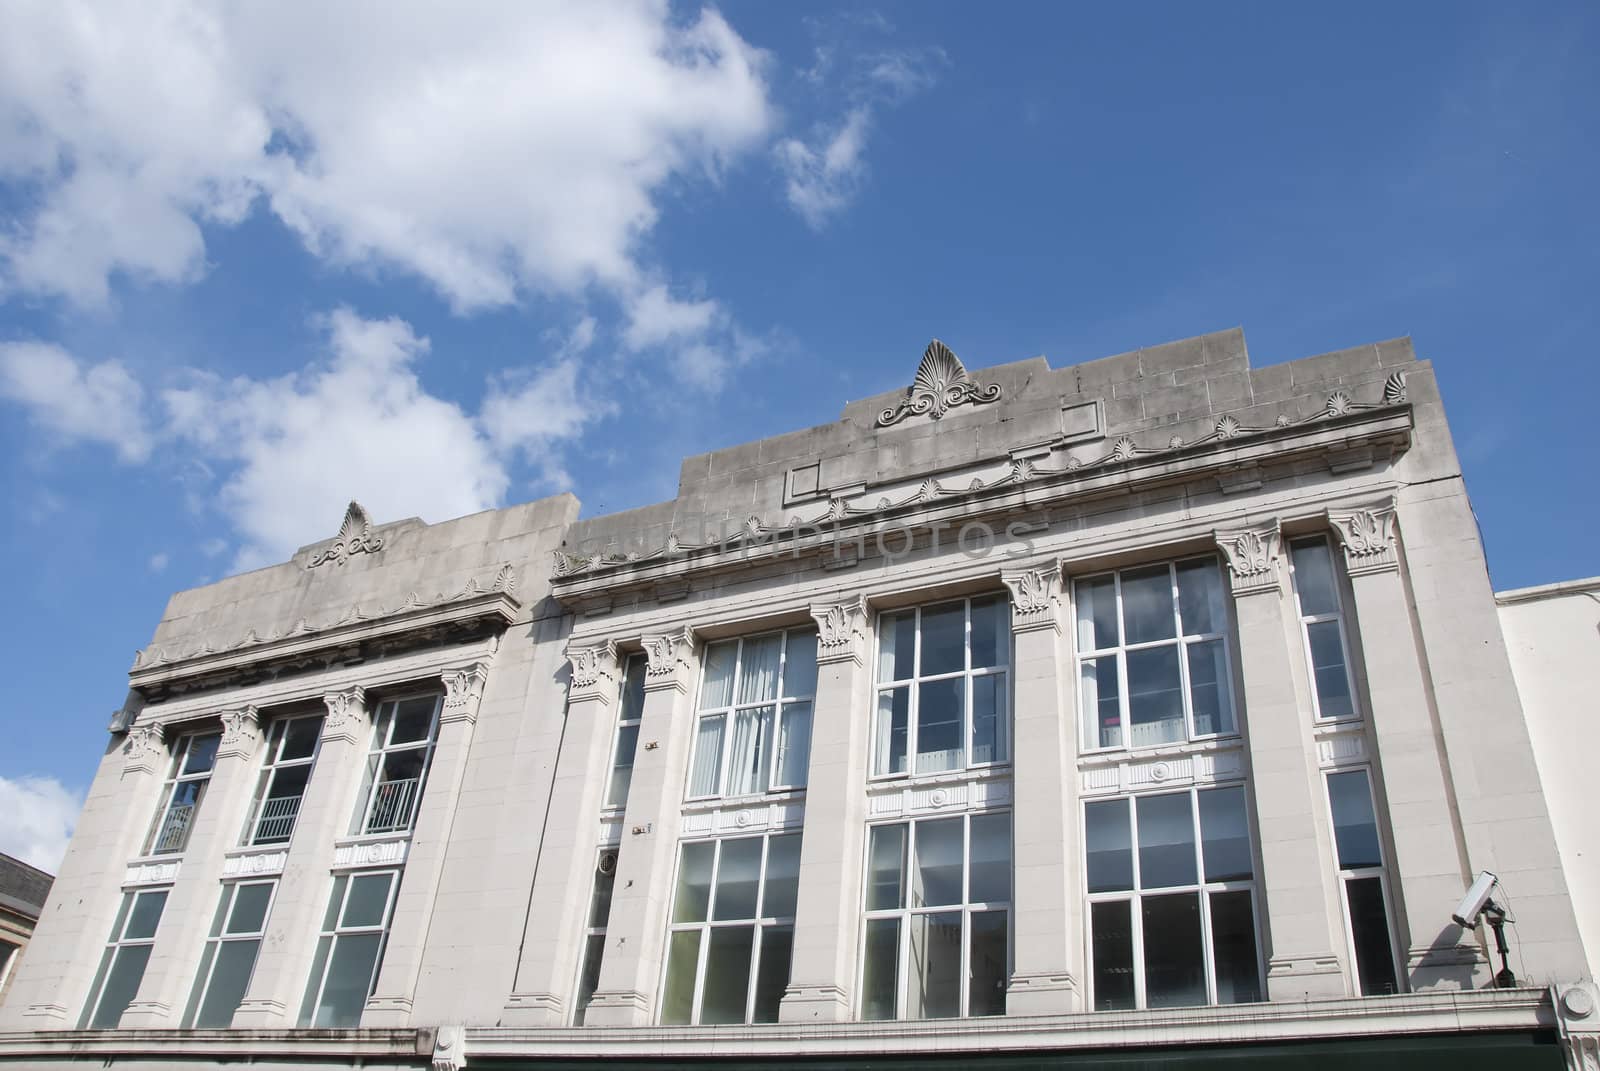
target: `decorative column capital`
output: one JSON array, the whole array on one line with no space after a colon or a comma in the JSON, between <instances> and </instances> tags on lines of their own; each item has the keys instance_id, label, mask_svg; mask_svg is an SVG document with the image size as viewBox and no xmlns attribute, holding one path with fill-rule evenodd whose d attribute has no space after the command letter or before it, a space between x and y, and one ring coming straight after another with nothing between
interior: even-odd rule
<instances>
[{"instance_id":1,"label":"decorative column capital","mask_svg":"<svg viewBox=\"0 0 1600 1071\"><path fill-rule=\"evenodd\" d=\"M864 666L866 660L868 607L864 596L857 595L841 601L812 603L807 609L819 628L817 659L818 665L848 661Z\"/></svg>"},{"instance_id":2,"label":"decorative column capital","mask_svg":"<svg viewBox=\"0 0 1600 1071\"><path fill-rule=\"evenodd\" d=\"M166 752L164 741L164 726L157 722L133 726L128 732L123 747L125 759L124 773L157 773L164 763Z\"/></svg>"},{"instance_id":3,"label":"decorative column capital","mask_svg":"<svg viewBox=\"0 0 1600 1071\"><path fill-rule=\"evenodd\" d=\"M1281 535L1278 522L1274 519L1270 524L1255 528L1231 530L1215 530L1213 534L1217 544L1224 554L1229 568L1232 591L1235 596L1281 590L1277 563L1281 553Z\"/></svg>"},{"instance_id":4,"label":"decorative column capital","mask_svg":"<svg viewBox=\"0 0 1600 1071\"><path fill-rule=\"evenodd\" d=\"M690 691L695 637L693 630L686 625L666 632L642 636L642 642L647 661L645 690L650 691L671 688L685 693Z\"/></svg>"},{"instance_id":5,"label":"decorative column capital","mask_svg":"<svg viewBox=\"0 0 1600 1071\"><path fill-rule=\"evenodd\" d=\"M1395 534L1396 508L1391 498L1387 503L1356 510L1326 510L1328 521L1336 532L1345 555L1347 571L1351 576L1380 572L1398 570L1398 557Z\"/></svg>"},{"instance_id":6,"label":"decorative column capital","mask_svg":"<svg viewBox=\"0 0 1600 1071\"><path fill-rule=\"evenodd\" d=\"M487 667L482 663L474 663L465 667L447 670L441 675L446 691L440 718L441 725L456 722L475 723L487 674Z\"/></svg>"},{"instance_id":7,"label":"decorative column capital","mask_svg":"<svg viewBox=\"0 0 1600 1071\"><path fill-rule=\"evenodd\" d=\"M358 685L344 691L325 694L323 698L328 711L323 724L322 740L341 739L354 743L360 743L369 723L365 689Z\"/></svg>"},{"instance_id":8,"label":"decorative column capital","mask_svg":"<svg viewBox=\"0 0 1600 1071\"><path fill-rule=\"evenodd\" d=\"M1062 585L1060 565L1052 564L1045 567L1001 572L1001 579L1011 594L1012 628L1015 634L1045 628L1060 632L1060 608Z\"/></svg>"},{"instance_id":9,"label":"decorative column capital","mask_svg":"<svg viewBox=\"0 0 1600 1071\"><path fill-rule=\"evenodd\" d=\"M254 705L248 705L243 708L223 711L220 716L223 730L217 754L217 758L234 757L247 759L253 757L260 741L260 712Z\"/></svg>"},{"instance_id":10,"label":"decorative column capital","mask_svg":"<svg viewBox=\"0 0 1600 1071\"><path fill-rule=\"evenodd\" d=\"M615 641L608 639L598 643L569 644L566 654L571 670L569 689L569 701L593 701L608 705L616 698L621 677L621 661Z\"/></svg>"}]
</instances>

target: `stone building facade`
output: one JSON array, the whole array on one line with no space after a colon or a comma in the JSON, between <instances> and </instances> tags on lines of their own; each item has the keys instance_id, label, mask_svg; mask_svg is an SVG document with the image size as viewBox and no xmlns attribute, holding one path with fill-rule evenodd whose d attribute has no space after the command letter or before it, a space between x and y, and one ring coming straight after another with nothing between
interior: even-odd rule
<instances>
[{"instance_id":1,"label":"stone building facade","mask_svg":"<svg viewBox=\"0 0 1600 1071\"><path fill-rule=\"evenodd\" d=\"M1572 895L1432 367L1403 339L1252 369L1240 331L1226 331L1059 369L1038 358L971 372L935 341L908 388L849 404L838 422L686 459L674 501L586 519L570 494L440 523L374 523L353 503L337 535L275 566L177 594L130 672L130 688L29 956L0 1017L0 1058L41 1066L84 1054L114 1062L313 1061L374 1066L765 1064L808 1057L847 1067L898 1054L925 1066L1097 1066L1163 1059L1219 1067L1242 1050L1318 1067L1401 1059L1406 1067L1555 1066L1593 1058L1594 999ZM1513 903L1514 986L1495 987L1490 927L1453 922L1454 906L1482 870Z\"/></svg>"},{"instance_id":2,"label":"stone building facade","mask_svg":"<svg viewBox=\"0 0 1600 1071\"><path fill-rule=\"evenodd\" d=\"M40 869L0 852L0 1004L4 1003L13 976L31 937L51 886L51 877Z\"/></svg>"}]
</instances>

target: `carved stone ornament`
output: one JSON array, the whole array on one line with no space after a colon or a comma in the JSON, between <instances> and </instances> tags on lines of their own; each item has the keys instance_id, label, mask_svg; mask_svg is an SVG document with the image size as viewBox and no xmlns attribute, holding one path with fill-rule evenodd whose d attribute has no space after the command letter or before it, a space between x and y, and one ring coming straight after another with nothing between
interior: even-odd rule
<instances>
[{"instance_id":1,"label":"carved stone ornament","mask_svg":"<svg viewBox=\"0 0 1600 1071\"><path fill-rule=\"evenodd\" d=\"M946 345L935 338L927 347L907 397L896 406L882 411L877 418L877 427L890 427L910 416L927 414L934 420L941 419L951 408L966 404L986 404L1000 399L1001 389L999 384L980 385L970 380L962 363Z\"/></svg>"},{"instance_id":2,"label":"carved stone ornament","mask_svg":"<svg viewBox=\"0 0 1600 1071\"><path fill-rule=\"evenodd\" d=\"M595 699L608 703L615 695L617 682L620 678L620 658L614 641L607 640L600 643L569 647L566 652L571 669L569 693L572 698Z\"/></svg>"},{"instance_id":3,"label":"carved stone ornament","mask_svg":"<svg viewBox=\"0 0 1600 1071\"><path fill-rule=\"evenodd\" d=\"M1281 547L1281 537L1277 522L1270 525L1259 528L1230 531L1215 531L1214 536L1228 563L1233 591L1236 595L1278 589L1278 577L1276 563Z\"/></svg>"},{"instance_id":4,"label":"carved stone ornament","mask_svg":"<svg viewBox=\"0 0 1600 1071\"><path fill-rule=\"evenodd\" d=\"M1052 565L1048 567L1001 573L1001 579L1011 593L1012 625L1014 631L1021 632L1039 628L1060 628L1058 609L1061 589L1061 575L1058 567Z\"/></svg>"},{"instance_id":5,"label":"carved stone ornament","mask_svg":"<svg viewBox=\"0 0 1600 1071\"><path fill-rule=\"evenodd\" d=\"M385 540L372 534L370 520L365 510L353 499L349 504L335 542L312 557L307 568L315 568L329 562L342 566L352 556L359 553L374 553L382 549Z\"/></svg>"},{"instance_id":6,"label":"carved stone ornament","mask_svg":"<svg viewBox=\"0 0 1600 1071\"><path fill-rule=\"evenodd\" d=\"M164 743L164 727L158 724L137 725L129 730L123 746L125 761L125 770L130 772L142 770L153 771L157 769L166 755Z\"/></svg>"},{"instance_id":7,"label":"carved stone ornament","mask_svg":"<svg viewBox=\"0 0 1600 1071\"><path fill-rule=\"evenodd\" d=\"M458 721L475 722L487 674L487 667L480 663L475 663L467 667L446 671L441 675L446 691L440 718L441 725Z\"/></svg>"},{"instance_id":8,"label":"carved stone ornament","mask_svg":"<svg viewBox=\"0 0 1600 1071\"><path fill-rule=\"evenodd\" d=\"M260 738L259 710L253 706L247 706L241 709L224 711L220 715L223 731L218 750L218 756L231 755L247 757L253 754Z\"/></svg>"},{"instance_id":9,"label":"carved stone ornament","mask_svg":"<svg viewBox=\"0 0 1600 1071\"><path fill-rule=\"evenodd\" d=\"M323 697L328 712L324 721L322 735L324 739L341 736L351 740L358 740L360 735L367 727L367 713L365 690L358 686L345 691L327 694Z\"/></svg>"},{"instance_id":10,"label":"carved stone ornament","mask_svg":"<svg viewBox=\"0 0 1600 1071\"><path fill-rule=\"evenodd\" d=\"M441 1026L436 1033L432 1061L433 1071L461 1071L466 1061L465 1050L465 1030L459 1026Z\"/></svg>"},{"instance_id":11,"label":"carved stone ornament","mask_svg":"<svg viewBox=\"0 0 1600 1071\"><path fill-rule=\"evenodd\" d=\"M866 646L866 627L868 611L865 596L858 595L852 598L837 602L813 604L808 610L819 628L817 659L819 664L848 660L864 665Z\"/></svg>"},{"instance_id":12,"label":"carved stone ornament","mask_svg":"<svg viewBox=\"0 0 1600 1071\"><path fill-rule=\"evenodd\" d=\"M687 625L667 632L643 636L642 642L647 661L646 672L646 688L672 686L687 690L689 683L689 672L694 644L694 633Z\"/></svg>"},{"instance_id":13,"label":"carved stone ornament","mask_svg":"<svg viewBox=\"0 0 1600 1071\"><path fill-rule=\"evenodd\" d=\"M1352 575L1398 569L1398 556L1395 545L1395 508L1392 502L1370 508L1345 511L1328 509L1327 514L1330 525L1334 528L1345 553L1347 570Z\"/></svg>"}]
</instances>

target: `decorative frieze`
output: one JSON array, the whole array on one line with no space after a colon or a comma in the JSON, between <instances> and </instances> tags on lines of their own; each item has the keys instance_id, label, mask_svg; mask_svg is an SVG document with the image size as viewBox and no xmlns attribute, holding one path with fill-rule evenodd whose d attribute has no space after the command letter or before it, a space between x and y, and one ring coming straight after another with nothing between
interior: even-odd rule
<instances>
[{"instance_id":1,"label":"decorative frieze","mask_svg":"<svg viewBox=\"0 0 1600 1071\"><path fill-rule=\"evenodd\" d=\"M864 596L858 595L853 598L842 601L812 604L808 610L819 628L817 659L818 665L849 660L859 665L866 663L868 607Z\"/></svg>"},{"instance_id":2,"label":"decorative frieze","mask_svg":"<svg viewBox=\"0 0 1600 1071\"><path fill-rule=\"evenodd\" d=\"M364 839L340 842L335 845L333 868L337 870L401 865L407 857L411 834L405 833L378 839Z\"/></svg>"},{"instance_id":3,"label":"decorative frieze","mask_svg":"<svg viewBox=\"0 0 1600 1071\"><path fill-rule=\"evenodd\" d=\"M123 888L173 884L180 872L181 860L170 858L137 860L127 864L123 884Z\"/></svg>"},{"instance_id":4,"label":"decorative frieze","mask_svg":"<svg viewBox=\"0 0 1600 1071\"><path fill-rule=\"evenodd\" d=\"M1002 572L1001 579L1011 593L1012 630L1019 633L1047 627L1060 632L1061 571L1056 564L1047 567L1015 571Z\"/></svg>"},{"instance_id":5,"label":"decorative frieze","mask_svg":"<svg viewBox=\"0 0 1600 1071\"><path fill-rule=\"evenodd\" d=\"M1392 500L1385 504L1356 510L1327 510L1327 518L1336 532L1345 554L1347 572L1352 576L1398 569L1398 556L1395 544L1395 506Z\"/></svg>"},{"instance_id":6,"label":"decorative frieze","mask_svg":"<svg viewBox=\"0 0 1600 1071\"><path fill-rule=\"evenodd\" d=\"M665 633L644 635L642 642L647 661L645 690L672 688L687 692L692 684L692 671L694 647L694 632L687 626L681 626Z\"/></svg>"},{"instance_id":7,"label":"decorative frieze","mask_svg":"<svg viewBox=\"0 0 1600 1071\"><path fill-rule=\"evenodd\" d=\"M218 758L233 757L247 759L253 757L260 741L260 723L259 710L254 706L246 706L240 709L224 711L220 716L223 730L217 754Z\"/></svg>"},{"instance_id":8,"label":"decorative frieze","mask_svg":"<svg viewBox=\"0 0 1600 1071\"><path fill-rule=\"evenodd\" d=\"M366 553L375 553L383 548L385 540L372 534L372 526L366 511L354 500L349 503L338 534L333 543L313 556L308 563L308 568L315 568L331 562L341 566L355 554Z\"/></svg>"},{"instance_id":9,"label":"decorative frieze","mask_svg":"<svg viewBox=\"0 0 1600 1071\"><path fill-rule=\"evenodd\" d=\"M599 643L569 645L566 652L570 668L569 701L595 701L609 705L616 696L620 677L620 658L615 642L609 639Z\"/></svg>"},{"instance_id":10,"label":"decorative frieze","mask_svg":"<svg viewBox=\"0 0 1600 1071\"><path fill-rule=\"evenodd\" d=\"M944 343L935 339L927 347L906 397L896 406L883 410L876 421L878 427L890 427L909 417L926 415L938 421L952 408L968 404L981 405L1000 400L1002 389L999 384L980 385L970 379L962 363Z\"/></svg>"},{"instance_id":11,"label":"decorative frieze","mask_svg":"<svg viewBox=\"0 0 1600 1071\"><path fill-rule=\"evenodd\" d=\"M693 811L683 814L681 828L683 837L692 837L801 829L804 821L805 804L801 801L752 804L747 807L722 807L701 811Z\"/></svg>"},{"instance_id":12,"label":"decorative frieze","mask_svg":"<svg viewBox=\"0 0 1600 1071\"><path fill-rule=\"evenodd\" d=\"M939 814L957 814L1008 804L1012 798L1012 786L1008 779L908 785L895 783L868 786L870 817L877 818Z\"/></svg>"},{"instance_id":13,"label":"decorative frieze","mask_svg":"<svg viewBox=\"0 0 1600 1071\"><path fill-rule=\"evenodd\" d=\"M158 772L166 759L163 724L155 723L134 726L128 732L123 748L125 762L124 773Z\"/></svg>"},{"instance_id":14,"label":"decorative frieze","mask_svg":"<svg viewBox=\"0 0 1600 1071\"><path fill-rule=\"evenodd\" d=\"M1365 732L1359 724L1340 726L1335 732L1319 728L1316 735L1316 745L1320 767L1325 768L1362 763L1368 758Z\"/></svg>"},{"instance_id":15,"label":"decorative frieze","mask_svg":"<svg viewBox=\"0 0 1600 1071\"><path fill-rule=\"evenodd\" d=\"M1080 762L1083 795L1120 794L1166 787L1202 786L1237 779L1244 774L1243 748L1236 747L1179 754L1106 761L1096 758Z\"/></svg>"},{"instance_id":16,"label":"decorative frieze","mask_svg":"<svg viewBox=\"0 0 1600 1071\"><path fill-rule=\"evenodd\" d=\"M272 876L282 873L286 864L288 852L286 846L273 846L266 848L255 848L230 851L224 858L221 876L225 879Z\"/></svg>"},{"instance_id":17,"label":"decorative frieze","mask_svg":"<svg viewBox=\"0 0 1600 1071\"><path fill-rule=\"evenodd\" d=\"M1233 593L1237 596L1254 593L1279 590L1279 576L1277 564L1281 551L1281 535L1275 519L1271 524L1257 528L1234 530L1217 530L1213 534L1227 561Z\"/></svg>"},{"instance_id":18,"label":"decorative frieze","mask_svg":"<svg viewBox=\"0 0 1600 1071\"><path fill-rule=\"evenodd\" d=\"M441 676L446 690L440 718L441 724L457 722L475 723L487 674L487 667L481 663L474 663L469 666L445 671Z\"/></svg>"},{"instance_id":19,"label":"decorative frieze","mask_svg":"<svg viewBox=\"0 0 1600 1071\"><path fill-rule=\"evenodd\" d=\"M354 743L361 743L367 730L369 715L364 687L356 686L344 691L327 694L323 698L328 712L325 718L322 731L322 740L342 739Z\"/></svg>"}]
</instances>

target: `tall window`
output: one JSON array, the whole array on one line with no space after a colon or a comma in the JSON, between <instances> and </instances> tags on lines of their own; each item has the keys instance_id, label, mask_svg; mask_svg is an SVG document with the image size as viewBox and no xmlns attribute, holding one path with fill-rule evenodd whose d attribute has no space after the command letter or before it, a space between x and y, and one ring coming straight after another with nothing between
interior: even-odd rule
<instances>
[{"instance_id":1,"label":"tall window","mask_svg":"<svg viewBox=\"0 0 1600 1071\"><path fill-rule=\"evenodd\" d=\"M604 952L618 856L616 849L605 849L599 854L585 931L585 941L574 1016L574 1026L583 1026L587 1008L597 988Z\"/></svg>"},{"instance_id":2,"label":"tall window","mask_svg":"<svg viewBox=\"0 0 1600 1071\"><path fill-rule=\"evenodd\" d=\"M874 726L873 775L924 774L1008 762L1010 626L1007 598L994 595L885 614L879 620L878 701Z\"/></svg>"},{"instance_id":3,"label":"tall window","mask_svg":"<svg viewBox=\"0 0 1600 1071\"><path fill-rule=\"evenodd\" d=\"M227 1028L246 992L254 968L277 883L270 881L225 884L211 927L194 988L182 1023L184 1027Z\"/></svg>"},{"instance_id":4,"label":"tall window","mask_svg":"<svg viewBox=\"0 0 1600 1071\"><path fill-rule=\"evenodd\" d=\"M379 708L364 782L362 806L354 834L375 834L410 830L422 793L437 733L437 721L442 699L437 693L386 701Z\"/></svg>"},{"instance_id":5,"label":"tall window","mask_svg":"<svg viewBox=\"0 0 1600 1071\"><path fill-rule=\"evenodd\" d=\"M1078 659L1086 749L1152 746L1235 732L1225 602L1217 559L1207 558L1136 568L1078 580L1075 584Z\"/></svg>"},{"instance_id":6,"label":"tall window","mask_svg":"<svg viewBox=\"0 0 1600 1071\"><path fill-rule=\"evenodd\" d=\"M706 648L689 793L690 798L759 794L774 789L805 787L808 772L812 707L816 683L816 632L808 630L789 631L713 644Z\"/></svg>"},{"instance_id":7,"label":"tall window","mask_svg":"<svg viewBox=\"0 0 1600 1071\"><path fill-rule=\"evenodd\" d=\"M299 1026L347 1028L358 1026L366 1002L373 989L381 962L400 872L395 869L338 876L334 882L299 1019Z\"/></svg>"},{"instance_id":8,"label":"tall window","mask_svg":"<svg viewBox=\"0 0 1600 1071\"><path fill-rule=\"evenodd\" d=\"M700 1024L777 1022L780 1001L789 981L801 842L799 833L687 843L682 846L669 940L662 1018L664 1024Z\"/></svg>"},{"instance_id":9,"label":"tall window","mask_svg":"<svg viewBox=\"0 0 1600 1071\"><path fill-rule=\"evenodd\" d=\"M290 839L313 767L322 723L321 716L278 718L270 730L262 772L259 778L244 836L244 843L253 845L283 843Z\"/></svg>"},{"instance_id":10,"label":"tall window","mask_svg":"<svg viewBox=\"0 0 1600 1071\"><path fill-rule=\"evenodd\" d=\"M1290 550L1294 586L1307 657L1311 670L1316 717L1323 719L1351 717L1357 714L1338 579L1329 543L1325 536L1291 541Z\"/></svg>"},{"instance_id":11,"label":"tall window","mask_svg":"<svg viewBox=\"0 0 1600 1071\"><path fill-rule=\"evenodd\" d=\"M117 1027L124 1011L136 995L150 957L156 931L170 890L154 889L125 893L78 1028L109 1029Z\"/></svg>"},{"instance_id":12,"label":"tall window","mask_svg":"<svg viewBox=\"0 0 1600 1071\"><path fill-rule=\"evenodd\" d=\"M186 847L194 821L210 779L221 737L219 732L185 734L178 740L168 778L163 787L163 807L147 840L146 854L179 853Z\"/></svg>"},{"instance_id":13,"label":"tall window","mask_svg":"<svg viewBox=\"0 0 1600 1071\"><path fill-rule=\"evenodd\" d=\"M1368 772L1365 768L1331 773L1327 777L1342 891L1358 985L1363 996L1389 994L1399 992L1398 969L1389 920L1386 874Z\"/></svg>"},{"instance_id":14,"label":"tall window","mask_svg":"<svg viewBox=\"0 0 1600 1071\"><path fill-rule=\"evenodd\" d=\"M625 665L612 765L606 792L605 806L609 808L621 808L626 805L641 723L645 679L646 659L641 653L628 656Z\"/></svg>"},{"instance_id":15,"label":"tall window","mask_svg":"<svg viewBox=\"0 0 1600 1071\"><path fill-rule=\"evenodd\" d=\"M1263 999L1255 920L1253 860L1243 786L1088 802L1085 807L1087 872L1092 950L1093 1008L1100 1010L1256 1002Z\"/></svg>"},{"instance_id":16,"label":"tall window","mask_svg":"<svg viewBox=\"0 0 1600 1071\"><path fill-rule=\"evenodd\" d=\"M1005 1011L1009 956L1009 922L1012 882L1011 814L1005 812L873 826L869 833L861 1015L864 1020L1002 1015Z\"/></svg>"}]
</instances>

